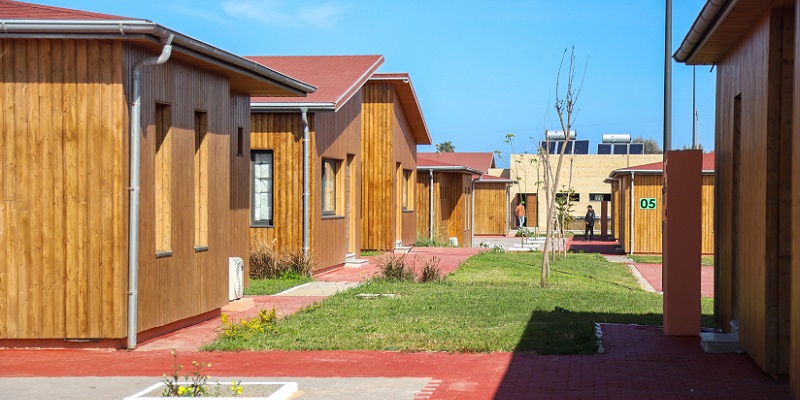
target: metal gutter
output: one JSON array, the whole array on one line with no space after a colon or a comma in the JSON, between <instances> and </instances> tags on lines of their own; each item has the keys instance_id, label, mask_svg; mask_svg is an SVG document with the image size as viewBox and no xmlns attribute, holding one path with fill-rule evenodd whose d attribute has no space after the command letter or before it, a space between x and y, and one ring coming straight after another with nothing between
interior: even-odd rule
<instances>
[{"instance_id":1,"label":"metal gutter","mask_svg":"<svg viewBox=\"0 0 800 400\"><path fill-rule=\"evenodd\" d=\"M145 34L163 38L173 35L173 46L180 46L223 62L231 69L254 73L263 77L267 77L285 89L300 95L314 92L316 87L294 79L255 62L228 52L183 34L176 32L148 20L105 20L101 21L83 20L0 20L0 33L5 34L34 33L56 35L65 39L70 34L112 34L121 38L129 34Z\"/></svg>"},{"instance_id":2,"label":"metal gutter","mask_svg":"<svg viewBox=\"0 0 800 400\"><path fill-rule=\"evenodd\" d=\"M739 0L708 0L703 7L695 21L676 52L674 53L673 57L676 61L684 63L690 58L697 49L699 44L706 39L714 23L726 8L727 4L735 5Z\"/></svg>"},{"instance_id":3,"label":"metal gutter","mask_svg":"<svg viewBox=\"0 0 800 400\"><path fill-rule=\"evenodd\" d=\"M480 175L484 174L483 172L470 167L462 166L419 166L418 164L417 169L420 170L429 170L447 172L462 172Z\"/></svg>"},{"instance_id":4,"label":"metal gutter","mask_svg":"<svg viewBox=\"0 0 800 400\"><path fill-rule=\"evenodd\" d=\"M257 103L251 103L251 112L280 112L297 111L304 108L309 112L320 111L335 111L336 107L334 103L323 102L315 103L291 102L271 103L259 102Z\"/></svg>"}]
</instances>

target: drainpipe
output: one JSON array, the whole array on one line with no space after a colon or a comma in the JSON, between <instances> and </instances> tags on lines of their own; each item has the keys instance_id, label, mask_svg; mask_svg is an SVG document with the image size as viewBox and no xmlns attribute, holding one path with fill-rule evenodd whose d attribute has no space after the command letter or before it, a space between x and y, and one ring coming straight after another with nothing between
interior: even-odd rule
<instances>
[{"instance_id":1,"label":"drainpipe","mask_svg":"<svg viewBox=\"0 0 800 400\"><path fill-rule=\"evenodd\" d=\"M474 208L475 202L474 191L475 185L475 181L473 178L472 185L470 194L471 200L471 205L470 228L470 232L471 238L470 243L470 247L474 247L474 222L475 212Z\"/></svg>"},{"instance_id":2,"label":"drainpipe","mask_svg":"<svg viewBox=\"0 0 800 400\"><path fill-rule=\"evenodd\" d=\"M634 195L634 178L635 172L631 171L631 178L630 211L629 226L630 224L629 232L630 254L634 254L634 202L635 204Z\"/></svg>"},{"instance_id":3,"label":"drainpipe","mask_svg":"<svg viewBox=\"0 0 800 400\"><path fill-rule=\"evenodd\" d=\"M434 173L432 168L429 171L430 176L429 205L429 228L430 234L429 234L431 242L434 240L434 231L433 233L434 225Z\"/></svg>"},{"instance_id":4,"label":"drainpipe","mask_svg":"<svg viewBox=\"0 0 800 400\"><path fill-rule=\"evenodd\" d=\"M127 345L128 349L133 349L137 346L138 323L138 286L139 216L140 170L140 160L141 146L140 141L141 119L141 81L142 69L149 66L164 64L170 57L174 35L170 34L165 43L161 54L157 57L151 57L139 60L132 68L132 99L130 109L130 161L129 214L129 246L128 251L129 255L128 300L128 322Z\"/></svg>"},{"instance_id":5,"label":"drainpipe","mask_svg":"<svg viewBox=\"0 0 800 400\"><path fill-rule=\"evenodd\" d=\"M310 195L309 186L309 136L308 109L304 107L300 109L301 111L301 116L303 124L303 191L302 195L303 201L303 229L302 246L303 256L307 258L309 251L309 233L310 229L309 222L309 199Z\"/></svg>"}]
</instances>

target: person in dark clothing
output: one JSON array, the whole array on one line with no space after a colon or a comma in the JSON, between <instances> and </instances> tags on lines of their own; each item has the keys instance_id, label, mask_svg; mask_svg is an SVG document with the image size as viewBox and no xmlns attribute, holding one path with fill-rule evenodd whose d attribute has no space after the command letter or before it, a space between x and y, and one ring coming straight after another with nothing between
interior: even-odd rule
<instances>
[{"instance_id":1,"label":"person in dark clothing","mask_svg":"<svg viewBox=\"0 0 800 400\"><path fill-rule=\"evenodd\" d=\"M584 240L589 240L589 241L593 240L593 229L595 221L595 213L593 210L591 205L587 206L587 211L585 215L585 224L586 224Z\"/></svg>"}]
</instances>

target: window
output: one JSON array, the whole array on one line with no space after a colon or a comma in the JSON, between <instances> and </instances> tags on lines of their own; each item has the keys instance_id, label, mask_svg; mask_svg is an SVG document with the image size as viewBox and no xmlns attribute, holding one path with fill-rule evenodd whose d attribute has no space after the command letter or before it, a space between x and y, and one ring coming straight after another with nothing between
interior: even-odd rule
<instances>
[{"instance_id":1,"label":"window","mask_svg":"<svg viewBox=\"0 0 800 400\"><path fill-rule=\"evenodd\" d=\"M171 188L172 145L171 122L171 107L167 104L156 104L155 115L155 153L154 164L155 180L154 197L155 207L154 211L155 221L155 241L156 255L168 255L171 251Z\"/></svg>"},{"instance_id":2,"label":"window","mask_svg":"<svg viewBox=\"0 0 800 400\"><path fill-rule=\"evenodd\" d=\"M402 196L402 206L404 211L413 209L413 202L414 198L413 193L413 174L411 170L403 169Z\"/></svg>"},{"instance_id":3,"label":"window","mask_svg":"<svg viewBox=\"0 0 800 400\"><path fill-rule=\"evenodd\" d=\"M244 155L244 139L243 128L238 126L236 136L237 156L243 157Z\"/></svg>"},{"instance_id":4,"label":"window","mask_svg":"<svg viewBox=\"0 0 800 400\"><path fill-rule=\"evenodd\" d=\"M323 215L328 216L337 215L340 208L338 203L342 200L338 192L342 188L338 181L340 180L341 161L329 159L322 159L322 211Z\"/></svg>"},{"instance_id":5,"label":"window","mask_svg":"<svg viewBox=\"0 0 800 400\"><path fill-rule=\"evenodd\" d=\"M253 225L260 226L273 226L273 216L274 160L272 151L251 151L253 183L252 181L252 200L251 221Z\"/></svg>"},{"instance_id":6,"label":"window","mask_svg":"<svg viewBox=\"0 0 800 400\"><path fill-rule=\"evenodd\" d=\"M207 112L196 111L194 120L195 126L194 180L194 186L195 246L196 250L208 247L208 219L209 153L207 135Z\"/></svg>"},{"instance_id":7,"label":"window","mask_svg":"<svg viewBox=\"0 0 800 400\"><path fill-rule=\"evenodd\" d=\"M573 192L570 197L570 201L573 202L580 202L580 195L579 193L575 193ZM560 199L564 198L567 194L566 192L558 192L560 193L556 193L556 199Z\"/></svg>"},{"instance_id":8,"label":"window","mask_svg":"<svg viewBox=\"0 0 800 400\"><path fill-rule=\"evenodd\" d=\"M590 193L589 196L589 201L611 201L611 194L607 193Z\"/></svg>"}]
</instances>

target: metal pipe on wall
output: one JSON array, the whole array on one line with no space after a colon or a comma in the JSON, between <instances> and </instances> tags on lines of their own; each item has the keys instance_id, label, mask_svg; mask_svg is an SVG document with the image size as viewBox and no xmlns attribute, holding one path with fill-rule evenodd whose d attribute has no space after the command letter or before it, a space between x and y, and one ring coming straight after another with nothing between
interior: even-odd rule
<instances>
[{"instance_id":1,"label":"metal pipe on wall","mask_svg":"<svg viewBox=\"0 0 800 400\"><path fill-rule=\"evenodd\" d=\"M429 237L432 242L434 238L433 229L434 231L434 173L431 168L429 171L430 176L429 195Z\"/></svg>"},{"instance_id":2,"label":"metal pipe on wall","mask_svg":"<svg viewBox=\"0 0 800 400\"><path fill-rule=\"evenodd\" d=\"M307 258L309 254L309 233L310 229L309 222L309 199L310 195L309 184L309 134L308 109L304 107L300 109L303 126L303 191L302 195L303 201L302 207L303 219L302 248L303 256Z\"/></svg>"},{"instance_id":3,"label":"metal pipe on wall","mask_svg":"<svg viewBox=\"0 0 800 400\"><path fill-rule=\"evenodd\" d=\"M160 56L145 58L137 61L132 69L131 105L129 130L130 138L129 208L128 285L128 311L127 346L130 350L137 346L138 322L138 282L139 218L140 170L141 143L140 139L141 121L141 81L142 69L146 67L165 63L170 57L172 49L172 41L175 36L171 35L166 39Z\"/></svg>"},{"instance_id":4,"label":"metal pipe on wall","mask_svg":"<svg viewBox=\"0 0 800 400\"><path fill-rule=\"evenodd\" d=\"M635 172L631 171L630 196L630 201L629 236L630 250L630 254L634 254L634 206L635 202L634 197L634 180Z\"/></svg>"}]
</instances>

